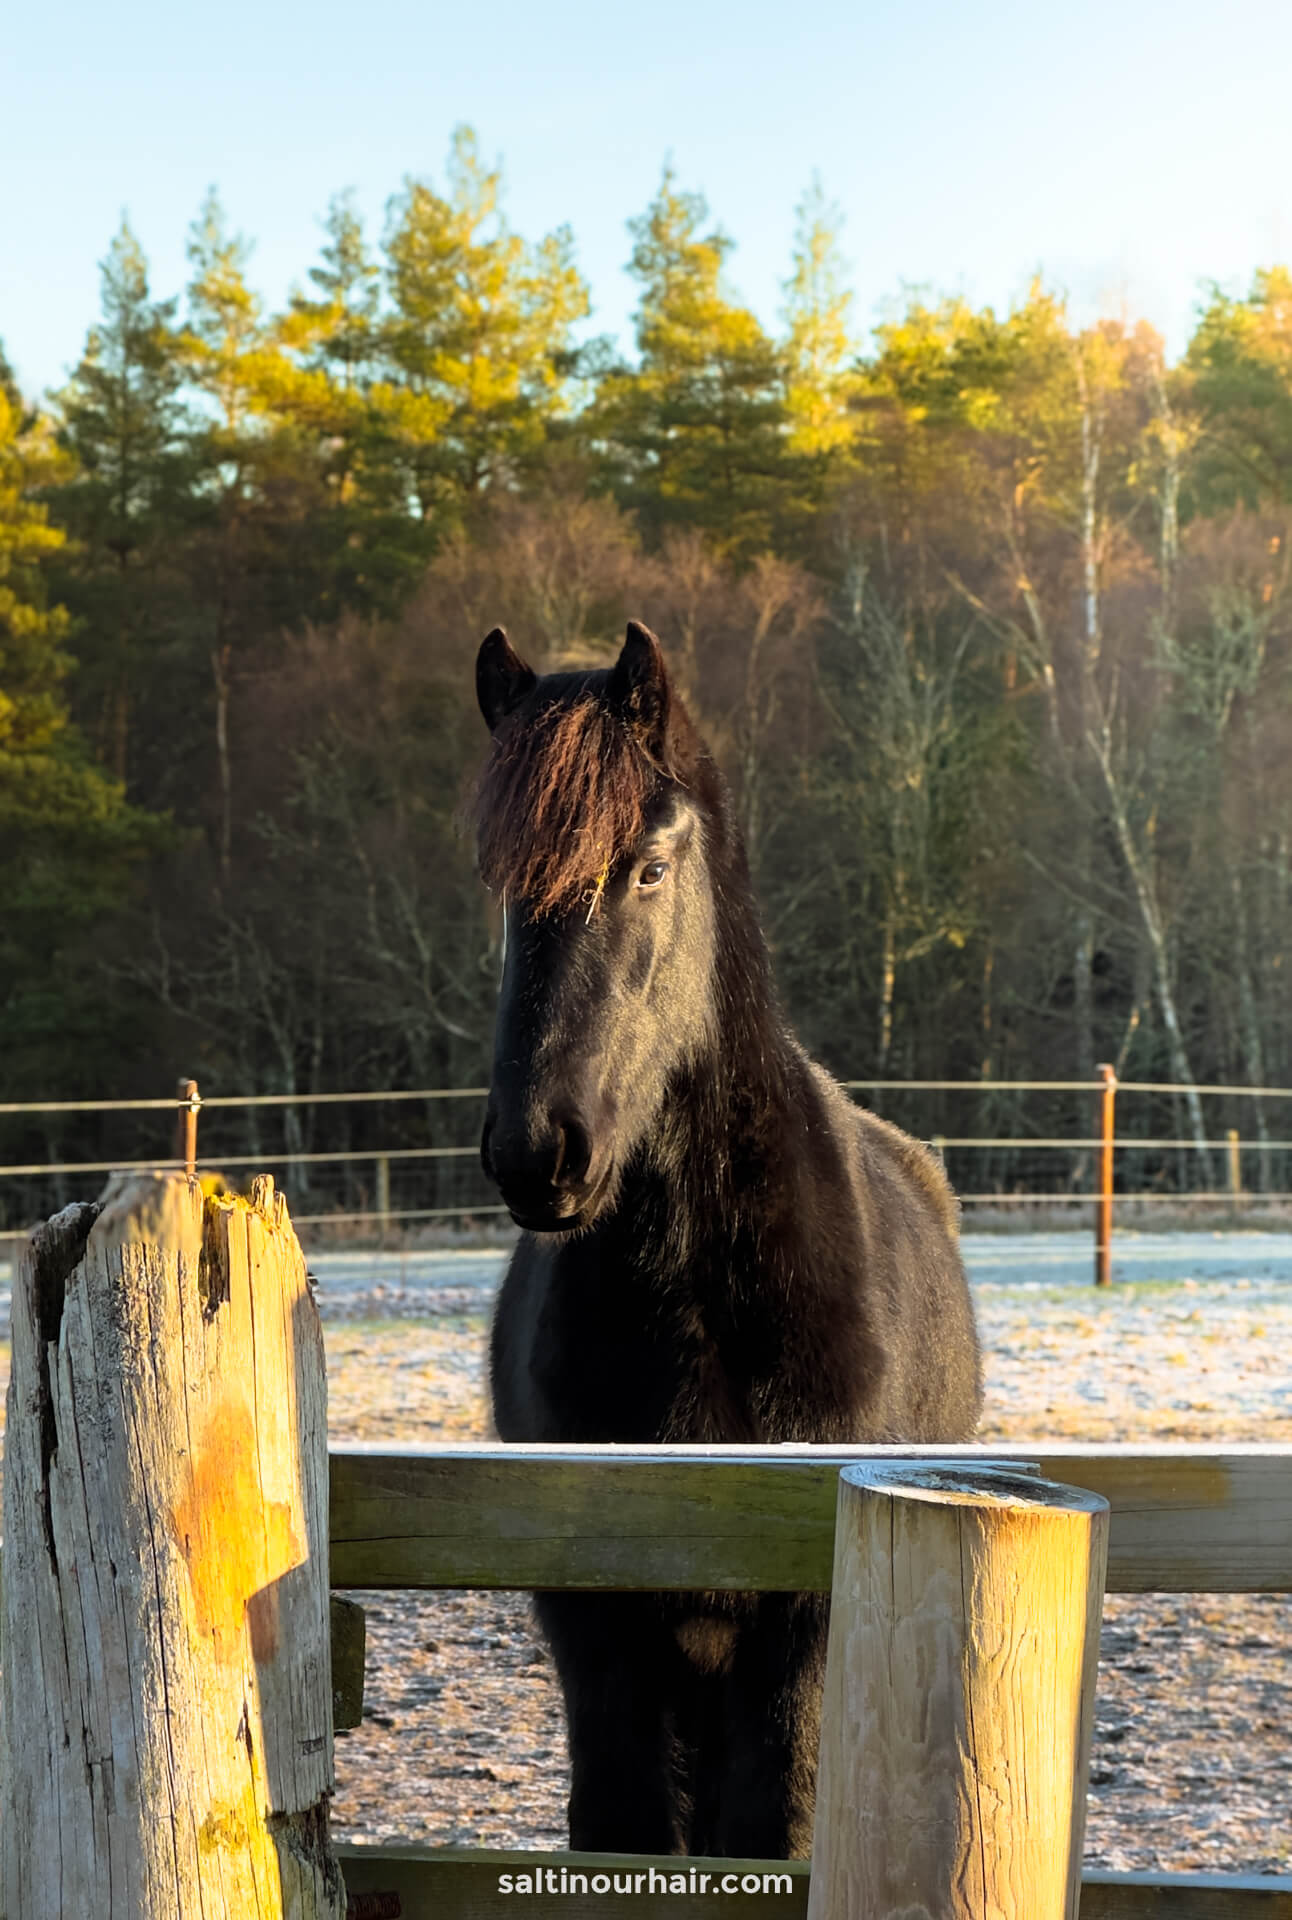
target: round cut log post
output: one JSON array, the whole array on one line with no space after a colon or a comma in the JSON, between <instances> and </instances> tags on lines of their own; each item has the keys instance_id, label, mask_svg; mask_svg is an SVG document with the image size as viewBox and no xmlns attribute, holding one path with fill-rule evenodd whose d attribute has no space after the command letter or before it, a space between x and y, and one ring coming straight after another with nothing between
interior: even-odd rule
<instances>
[{"instance_id":1,"label":"round cut log post","mask_svg":"<svg viewBox=\"0 0 1292 1920\"><path fill-rule=\"evenodd\" d=\"M841 1472L808 1920L1076 1920L1080 1892L1086 1785L1106 1560L1108 1509L1103 1497L997 1468L862 1463Z\"/></svg>"},{"instance_id":2,"label":"round cut log post","mask_svg":"<svg viewBox=\"0 0 1292 1920\"><path fill-rule=\"evenodd\" d=\"M0 1807L3 1913L11 1920L95 1915L95 1920L343 1920L346 1898L328 1834L333 1773L328 1590L326 1387L320 1325L284 1200L267 1177L253 1182L251 1199L204 1198L198 1180L178 1174L113 1176L100 1206L71 1206L33 1235L16 1278L4 1478L4 1656Z\"/></svg>"}]
</instances>

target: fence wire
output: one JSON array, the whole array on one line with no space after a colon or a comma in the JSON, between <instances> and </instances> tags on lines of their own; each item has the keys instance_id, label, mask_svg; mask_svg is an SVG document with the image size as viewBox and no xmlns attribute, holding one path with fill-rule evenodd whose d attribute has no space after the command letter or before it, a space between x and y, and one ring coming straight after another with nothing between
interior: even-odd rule
<instances>
[{"instance_id":1,"label":"fence wire","mask_svg":"<svg viewBox=\"0 0 1292 1920\"><path fill-rule=\"evenodd\" d=\"M209 1134L192 1164L208 1174L257 1167L283 1171L302 1205L324 1194L310 1190L307 1170L335 1167L347 1173L340 1208L295 1214L299 1225L377 1225L506 1214L494 1201L458 1200L447 1206L391 1206L391 1168L403 1163L471 1161L479 1155L477 1145L383 1145L294 1151L287 1147L232 1153L211 1150ZM489 1090L482 1086L202 1095L193 1082L183 1083L172 1097L0 1102L0 1117L169 1114L195 1120L199 1114L261 1110L391 1106L484 1100ZM1127 1155L1145 1153L1215 1154L1230 1162L1230 1187L1221 1191L1123 1189L1116 1197L1161 1205L1232 1203L1237 1199L1277 1202L1292 1197L1281 1192L1242 1193L1236 1156L1292 1153L1292 1139L1242 1138L1231 1129L1226 1138L1120 1137L1112 1143L1124 1168ZM839 1083L852 1093L1056 1094L1103 1095L1110 1089L1104 1077L1092 1080L850 1079ZM189 1163L173 1145L169 1154L140 1157L133 1157L27 1160L0 1165L0 1181L68 1180L120 1171L177 1170ZM925 1140L937 1153L1095 1153L1106 1144L1099 1135L933 1135ZM1292 1087L1221 1085L1126 1081L1112 1083L1116 1095L1131 1095L1292 1101ZM972 1191L959 1196L965 1206L1089 1206L1099 1199L1093 1191L1069 1188L1054 1192ZM377 1205L369 1205L372 1182L349 1180L349 1170L364 1165L374 1170ZM359 1212L344 1205L356 1187L364 1206ZM449 1183L449 1196L463 1191L457 1181ZM0 1230L6 1240L27 1230Z\"/></svg>"},{"instance_id":2,"label":"fence wire","mask_svg":"<svg viewBox=\"0 0 1292 1920\"><path fill-rule=\"evenodd\" d=\"M351 1104L395 1103L487 1098L488 1087L471 1087L280 1093L241 1095L178 1095L167 1098L66 1101L0 1102L0 1115L29 1115L163 1111L174 1112ZM1003 1092L1104 1092L1104 1080L1036 1080L848 1079L838 1083L847 1090L965 1092L983 1094ZM1116 1093L1292 1100L1292 1087L1267 1087L1116 1081Z\"/></svg>"}]
</instances>

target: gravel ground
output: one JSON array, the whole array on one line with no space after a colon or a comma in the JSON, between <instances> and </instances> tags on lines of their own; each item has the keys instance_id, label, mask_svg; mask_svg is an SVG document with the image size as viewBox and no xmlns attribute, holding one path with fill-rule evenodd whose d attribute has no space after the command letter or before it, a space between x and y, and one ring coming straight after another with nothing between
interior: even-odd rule
<instances>
[{"instance_id":1,"label":"gravel ground","mask_svg":"<svg viewBox=\"0 0 1292 1920\"><path fill-rule=\"evenodd\" d=\"M966 1247L986 1359L985 1440L1292 1442L1292 1234L1120 1234L1112 1290L1095 1293L1086 1234L968 1235ZM1088 1865L1119 1869L1292 1872L1292 1596L1112 1596L1106 1601L1087 1837ZM335 1823L339 1837L553 1848L564 1844L565 1740L555 1673L531 1631L524 1595L364 1595L369 1641L365 1724L338 1739ZM484 1348L490 1300L503 1256L495 1252L314 1256L327 1341L332 1439L398 1445L485 1437L487 1430ZM0 1266L0 1313L7 1315L8 1274Z\"/></svg>"},{"instance_id":2,"label":"gravel ground","mask_svg":"<svg viewBox=\"0 0 1292 1920\"><path fill-rule=\"evenodd\" d=\"M969 1236L965 1242L986 1358L985 1440L1292 1441L1292 1235L1126 1235L1119 1239L1113 1289L1094 1292L1087 1236ZM1111 1596L1106 1603L1087 1834L1088 1864L1105 1868L1292 1872L1292 1596ZM415 1597L364 1595L369 1621L368 1719L338 1743L337 1828L348 1837L413 1838L442 1844L553 1847L564 1845L565 1743L555 1673L530 1630L524 1596L473 1594ZM327 1333L333 1437L395 1444L482 1437L488 1428L483 1349L498 1254L317 1258Z\"/></svg>"}]
</instances>

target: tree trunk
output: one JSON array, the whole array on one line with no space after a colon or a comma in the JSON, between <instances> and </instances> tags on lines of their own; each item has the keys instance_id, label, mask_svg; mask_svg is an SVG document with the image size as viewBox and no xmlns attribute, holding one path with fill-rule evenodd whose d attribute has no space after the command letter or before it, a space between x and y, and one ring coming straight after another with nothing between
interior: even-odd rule
<instances>
[{"instance_id":1,"label":"tree trunk","mask_svg":"<svg viewBox=\"0 0 1292 1920\"><path fill-rule=\"evenodd\" d=\"M882 924L881 971L877 1020L875 1077L881 1080L889 1077L892 1050L896 964L895 937L895 908L890 899L885 906ZM871 1090L871 1104L875 1113L882 1113L891 1105L886 1092L878 1088Z\"/></svg>"},{"instance_id":2,"label":"tree trunk","mask_svg":"<svg viewBox=\"0 0 1292 1920\"><path fill-rule=\"evenodd\" d=\"M163 1920L342 1920L346 1898L328 1836L333 1775L328 1590L326 1391L320 1327L284 1202L266 1177L253 1182L253 1199L204 1199L196 1179L178 1175L114 1175L101 1206L73 1205L32 1236L15 1288L4 1490L3 1903L8 1920Z\"/></svg>"},{"instance_id":3,"label":"tree trunk","mask_svg":"<svg viewBox=\"0 0 1292 1920\"><path fill-rule=\"evenodd\" d=\"M1084 663L1085 675L1093 674L1101 648L1098 523L1098 484L1102 443L1102 415L1092 408L1088 395L1083 368L1078 360L1082 400L1081 423L1082 449L1082 512L1081 535L1083 574Z\"/></svg>"},{"instance_id":4,"label":"tree trunk","mask_svg":"<svg viewBox=\"0 0 1292 1920\"><path fill-rule=\"evenodd\" d=\"M1159 365L1154 377L1154 386L1160 422L1164 466L1163 470L1159 551L1159 567L1161 587L1161 615L1165 631L1174 629L1175 587L1179 545L1179 502L1182 468L1182 435L1175 421L1162 369Z\"/></svg>"},{"instance_id":5,"label":"tree trunk","mask_svg":"<svg viewBox=\"0 0 1292 1920\"><path fill-rule=\"evenodd\" d=\"M1230 875L1233 904L1234 977L1237 991L1244 1073L1250 1085L1260 1087L1266 1084L1264 1053L1260 1022L1253 984L1247 911L1240 870L1234 865ZM1266 1144L1269 1138L1263 1099L1253 1100L1255 1130L1259 1141ZM1257 1156L1256 1185L1259 1191L1267 1186L1269 1154L1263 1149Z\"/></svg>"},{"instance_id":6,"label":"tree trunk","mask_svg":"<svg viewBox=\"0 0 1292 1920\"><path fill-rule=\"evenodd\" d=\"M1077 1079L1089 1084L1095 1081L1093 968L1094 950L1094 925L1092 912L1084 906L1076 910L1074 925L1074 1016L1076 1057L1074 1063ZM1082 1191L1088 1184L1091 1166L1089 1151L1081 1148L1074 1154L1070 1168L1070 1181L1073 1191ZM1078 1093L1075 1105L1077 1128L1083 1131L1087 1120L1088 1093Z\"/></svg>"},{"instance_id":7,"label":"tree trunk","mask_svg":"<svg viewBox=\"0 0 1292 1920\"><path fill-rule=\"evenodd\" d=\"M227 644L217 644L210 652L216 702L216 744L221 803L220 817L219 858L221 881L228 881L231 861L233 803L232 796L232 773L228 726L230 697L229 668L231 649Z\"/></svg>"},{"instance_id":8,"label":"tree trunk","mask_svg":"<svg viewBox=\"0 0 1292 1920\"><path fill-rule=\"evenodd\" d=\"M1174 999L1167 936L1152 875L1131 828L1117 772L1113 766L1111 744L1106 726L1099 735L1090 734L1090 742L1104 781L1120 850L1130 873L1150 949L1156 993L1166 1035L1172 1074L1181 1085L1196 1148L1200 1183L1207 1191L1214 1188L1215 1176L1206 1140L1205 1123Z\"/></svg>"},{"instance_id":9,"label":"tree trunk","mask_svg":"<svg viewBox=\"0 0 1292 1920\"><path fill-rule=\"evenodd\" d=\"M1082 484L1081 537L1083 584L1083 640L1078 685L1082 732L1089 734L1091 711L1097 699L1095 676L1102 649L1102 625L1100 588L1099 488L1103 427L1103 410L1092 402L1083 358L1078 351L1076 365L1081 405ZM1094 1081L1095 1069L1093 965L1095 946L1094 915L1088 907L1078 908L1074 928L1074 1015L1076 1026L1076 1068L1079 1079ZM1085 1185L1091 1167L1087 1154L1077 1154L1072 1165L1072 1185L1078 1191ZM1080 873L1089 874L1091 864L1089 836L1083 832ZM1085 1100L1078 1096L1078 1109L1084 1116Z\"/></svg>"},{"instance_id":10,"label":"tree trunk","mask_svg":"<svg viewBox=\"0 0 1292 1920\"><path fill-rule=\"evenodd\" d=\"M308 1150L299 1107L285 1104L282 1109L282 1118L286 1159L285 1172L292 1204L300 1206L311 1197L311 1185L308 1164L302 1159ZM289 1065L284 1075L284 1091L296 1093L294 1067Z\"/></svg>"},{"instance_id":11,"label":"tree trunk","mask_svg":"<svg viewBox=\"0 0 1292 1920\"><path fill-rule=\"evenodd\" d=\"M886 1078L890 1060L892 1039L895 984L895 964L894 910L890 905L885 911L882 928L881 976L877 1044L877 1077Z\"/></svg>"},{"instance_id":12,"label":"tree trunk","mask_svg":"<svg viewBox=\"0 0 1292 1920\"><path fill-rule=\"evenodd\" d=\"M1273 840L1272 857L1269 863L1270 884L1267 890L1267 914L1269 925L1282 931L1289 925L1289 916L1292 911L1292 840L1287 832L1280 831ZM1272 1032L1277 1056L1266 1064L1274 1070L1274 1084L1286 1085L1292 1075L1292 1054L1287 1041L1288 1028L1275 1026ZM1283 937L1277 937L1275 943L1276 965L1282 964L1284 953ZM1287 1179L1281 1178L1278 1184L1285 1187Z\"/></svg>"}]
</instances>

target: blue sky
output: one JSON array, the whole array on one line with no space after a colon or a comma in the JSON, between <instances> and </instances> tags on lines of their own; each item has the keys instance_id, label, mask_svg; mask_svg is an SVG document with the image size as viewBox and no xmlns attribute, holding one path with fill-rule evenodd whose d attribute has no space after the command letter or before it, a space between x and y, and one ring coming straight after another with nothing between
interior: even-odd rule
<instances>
[{"instance_id":1,"label":"blue sky","mask_svg":"<svg viewBox=\"0 0 1292 1920\"><path fill-rule=\"evenodd\" d=\"M256 242L251 275L272 302L303 276L318 250L320 217L332 192L352 187L376 235L386 199L407 173L440 179L452 126L473 123L486 156L503 159L511 224L530 237L568 221L596 304L591 330L627 333L633 298L624 221L651 199L666 154L737 242L730 278L769 325L777 320L797 201L815 169L842 208L860 332L911 283L1006 306L1037 270L1068 295L1076 318L1122 310L1151 319L1180 350L1204 278L1244 289L1255 266L1292 255L1292 7L1269 0L1088 0L1082 5L814 0L797 8L754 0L592 6L585 0L490 0L482 7L390 0L288 7L278 0L226 0L220 10L177 7L174 0L14 1L0 35L0 163L8 192L0 266L0 335L28 391L57 383L75 359L97 307L97 264L125 208L148 251L157 293L183 286L185 232L209 183L218 185L233 223Z\"/></svg>"}]
</instances>

